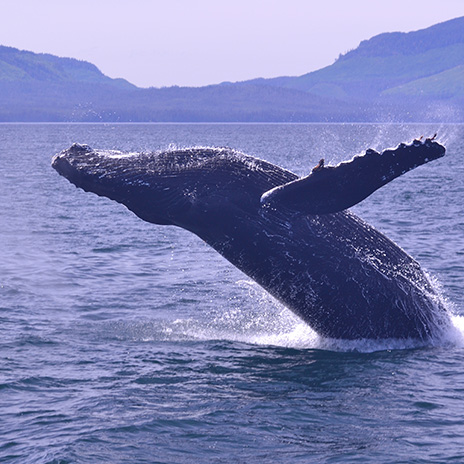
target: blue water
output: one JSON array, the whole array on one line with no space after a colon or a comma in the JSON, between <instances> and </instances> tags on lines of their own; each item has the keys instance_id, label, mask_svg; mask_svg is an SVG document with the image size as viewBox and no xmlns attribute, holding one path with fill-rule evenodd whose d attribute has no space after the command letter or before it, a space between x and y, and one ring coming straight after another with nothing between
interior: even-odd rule
<instances>
[{"instance_id":1,"label":"blue water","mask_svg":"<svg viewBox=\"0 0 464 464\"><path fill-rule=\"evenodd\" d=\"M0 462L17 463L396 463L464 463L464 125L379 125L179 124L153 125L3 124L0 129ZM420 261L440 289L453 315L454 328L443 338L421 347L395 340L339 342L322 339L196 237L178 228L145 224L121 205L76 189L49 167L51 156L77 141L101 149L148 150L195 145L229 146L281 165L302 176L323 157L334 164L369 147L380 149L436 132L447 146L448 156L400 177L354 208L355 212L374 225Z\"/></svg>"}]
</instances>

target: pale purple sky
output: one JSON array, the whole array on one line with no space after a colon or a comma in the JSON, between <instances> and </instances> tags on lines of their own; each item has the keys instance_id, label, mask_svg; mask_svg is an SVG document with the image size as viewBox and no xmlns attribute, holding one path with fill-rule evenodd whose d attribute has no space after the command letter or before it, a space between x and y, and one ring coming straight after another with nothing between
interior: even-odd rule
<instances>
[{"instance_id":1,"label":"pale purple sky","mask_svg":"<svg viewBox=\"0 0 464 464\"><path fill-rule=\"evenodd\" d=\"M178 85L199 86L229 81L238 81L258 77L297 76L332 64L339 54L356 47L360 41L383 32L415 30L464 15L464 0L302 0L5 0L1 0L0 31L0 44L37 52L48 53L90 61L109 77L122 77L141 87Z\"/></svg>"}]
</instances>

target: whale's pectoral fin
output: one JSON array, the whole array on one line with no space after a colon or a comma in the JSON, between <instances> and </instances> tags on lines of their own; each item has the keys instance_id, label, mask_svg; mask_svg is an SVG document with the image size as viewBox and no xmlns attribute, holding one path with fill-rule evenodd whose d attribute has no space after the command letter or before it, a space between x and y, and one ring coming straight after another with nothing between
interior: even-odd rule
<instances>
[{"instance_id":1,"label":"whale's pectoral fin","mask_svg":"<svg viewBox=\"0 0 464 464\"><path fill-rule=\"evenodd\" d=\"M264 193L261 198L261 204L265 207L279 208L283 207L306 214L324 214L338 212L353 206L360 202L381 187L397 177L416 167L444 156L446 148L434 141L434 137L423 140L415 140L409 145L401 144L395 149L390 149L379 153L371 149L367 150L365 155L354 157L351 161L342 163L337 166L324 167L323 159L313 170L310 175L274 188Z\"/></svg>"}]
</instances>

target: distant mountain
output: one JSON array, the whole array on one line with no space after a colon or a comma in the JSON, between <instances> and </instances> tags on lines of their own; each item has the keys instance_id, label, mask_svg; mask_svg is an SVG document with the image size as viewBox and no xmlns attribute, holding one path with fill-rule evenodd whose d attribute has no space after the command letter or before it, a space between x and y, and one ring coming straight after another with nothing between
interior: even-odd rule
<instances>
[{"instance_id":1,"label":"distant mountain","mask_svg":"<svg viewBox=\"0 0 464 464\"><path fill-rule=\"evenodd\" d=\"M96 66L84 61L41 54L0 46L0 121L143 121L206 122L225 121L300 122L327 121L354 122L433 121L464 122L464 16L422 30L406 33L397 32L381 34L363 42L356 48L339 57L331 66L297 77L283 77L222 84L197 88L179 87L141 89L123 79L111 79L100 72Z\"/></svg>"},{"instance_id":2,"label":"distant mountain","mask_svg":"<svg viewBox=\"0 0 464 464\"><path fill-rule=\"evenodd\" d=\"M130 121L139 122L152 121L156 122L171 121L176 122L193 121L197 122L210 121L320 121L329 118L354 120L359 116L348 104L331 99L315 97L297 90L242 83L227 85L215 85L197 88L179 87L141 89L122 79L111 79L100 72L97 67L87 62L45 54L38 54L9 47L0 47L0 121Z\"/></svg>"}]
</instances>

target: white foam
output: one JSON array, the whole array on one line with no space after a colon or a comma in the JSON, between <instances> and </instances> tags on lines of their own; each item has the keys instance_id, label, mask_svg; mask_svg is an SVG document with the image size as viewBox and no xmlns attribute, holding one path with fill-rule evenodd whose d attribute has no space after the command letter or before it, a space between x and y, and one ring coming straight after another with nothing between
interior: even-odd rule
<instances>
[{"instance_id":1,"label":"white foam","mask_svg":"<svg viewBox=\"0 0 464 464\"><path fill-rule=\"evenodd\" d=\"M253 281L241 281L237 283L248 290L248 296L255 304L252 312L249 308L230 308L212 320L210 324L201 331L201 337L243 342L259 345L267 345L299 349L316 349L345 352L368 352L409 349L434 346L464 346L464 316L455 315L455 309L452 304L441 296L439 297L451 315L450 324L443 327L430 339L425 341L414 339L390 339L374 340L370 339L344 340L325 338L320 336L315 332L304 322L281 304L275 300ZM442 295L436 280L432 279L435 289ZM196 336L200 335L197 330Z\"/></svg>"},{"instance_id":2,"label":"white foam","mask_svg":"<svg viewBox=\"0 0 464 464\"><path fill-rule=\"evenodd\" d=\"M426 342L415 339L389 339L375 340L369 339L347 340L333 339L321 337L304 322L285 307L274 299L253 281L242 280L236 284L248 294L243 297L224 305L223 300L217 309L199 318L180 318L173 321L147 321L128 324L125 328L115 325L118 337L127 337L145 342L161 341L223 341L244 343L252 345L267 346L307 350L321 350L339 352L353 352L368 353L380 351L402 350L438 346L453 346L464 347L464 316L453 314L454 309L450 303L442 299L451 315L451 323Z\"/></svg>"}]
</instances>

